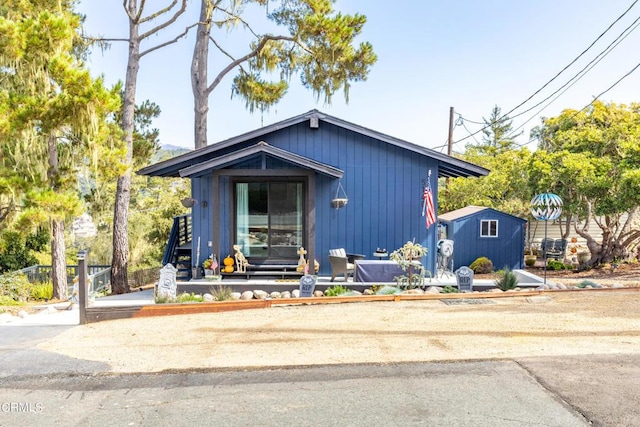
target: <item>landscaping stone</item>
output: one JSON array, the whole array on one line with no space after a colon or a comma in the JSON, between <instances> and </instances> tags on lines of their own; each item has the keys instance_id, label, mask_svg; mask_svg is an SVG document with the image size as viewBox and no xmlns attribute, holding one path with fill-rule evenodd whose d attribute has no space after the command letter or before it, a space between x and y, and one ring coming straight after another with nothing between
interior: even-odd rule
<instances>
[{"instance_id":1,"label":"landscaping stone","mask_svg":"<svg viewBox=\"0 0 640 427\"><path fill-rule=\"evenodd\" d=\"M615 283L611 285L611 288L623 288L626 286L624 285L619 283Z\"/></svg>"},{"instance_id":2,"label":"landscaping stone","mask_svg":"<svg viewBox=\"0 0 640 427\"><path fill-rule=\"evenodd\" d=\"M240 299L241 300L250 300L254 298L254 293L251 291L245 291L241 294Z\"/></svg>"},{"instance_id":3,"label":"landscaping stone","mask_svg":"<svg viewBox=\"0 0 640 427\"><path fill-rule=\"evenodd\" d=\"M431 286L427 288L426 293L437 294L441 293L441 288L433 286Z\"/></svg>"},{"instance_id":4,"label":"landscaping stone","mask_svg":"<svg viewBox=\"0 0 640 427\"><path fill-rule=\"evenodd\" d=\"M566 285L562 283L560 283L556 286L558 286L558 289L564 290L568 289Z\"/></svg>"},{"instance_id":5,"label":"landscaping stone","mask_svg":"<svg viewBox=\"0 0 640 427\"><path fill-rule=\"evenodd\" d=\"M285 291L281 293L281 298L291 298L291 292L287 291Z\"/></svg>"},{"instance_id":6,"label":"landscaping stone","mask_svg":"<svg viewBox=\"0 0 640 427\"><path fill-rule=\"evenodd\" d=\"M255 290L254 289L253 294L256 299L265 299L267 298L269 294L265 291L261 290Z\"/></svg>"},{"instance_id":7,"label":"landscaping stone","mask_svg":"<svg viewBox=\"0 0 640 427\"><path fill-rule=\"evenodd\" d=\"M410 289L402 291L402 294L409 295L421 295L425 293L424 291L418 288L413 288L415 289Z\"/></svg>"},{"instance_id":8,"label":"landscaping stone","mask_svg":"<svg viewBox=\"0 0 640 427\"><path fill-rule=\"evenodd\" d=\"M371 291L371 289L368 289L370 288L364 290L364 295L373 295L375 294L372 289Z\"/></svg>"},{"instance_id":9,"label":"landscaping stone","mask_svg":"<svg viewBox=\"0 0 640 427\"><path fill-rule=\"evenodd\" d=\"M300 297L300 293L299 289L294 289L291 294L292 297L294 298L298 298Z\"/></svg>"},{"instance_id":10,"label":"landscaping stone","mask_svg":"<svg viewBox=\"0 0 640 427\"><path fill-rule=\"evenodd\" d=\"M230 295L231 299L234 300L240 300L241 298L241 293L237 292L232 292Z\"/></svg>"},{"instance_id":11,"label":"landscaping stone","mask_svg":"<svg viewBox=\"0 0 640 427\"><path fill-rule=\"evenodd\" d=\"M280 299L281 297L281 293L277 291L274 291L269 294L269 296L270 298L275 299Z\"/></svg>"},{"instance_id":12,"label":"landscaping stone","mask_svg":"<svg viewBox=\"0 0 640 427\"><path fill-rule=\"evenodd\" d=\"M316 297L323 297L324 295L325 294L321 291L319 290L315 290L313 296Z\"/></svg>"},{"instance_id":13,"label":"landscaping stone","mask_svg":"<svg viewBox=\"0 0 640 427\"><path fill-rule=\"evenodd\" d=\"M214 299L213 295L209 293L205 293L203 296L203 301L207 302L211 302L215 300Z\"/></svg>"}]
</instances>

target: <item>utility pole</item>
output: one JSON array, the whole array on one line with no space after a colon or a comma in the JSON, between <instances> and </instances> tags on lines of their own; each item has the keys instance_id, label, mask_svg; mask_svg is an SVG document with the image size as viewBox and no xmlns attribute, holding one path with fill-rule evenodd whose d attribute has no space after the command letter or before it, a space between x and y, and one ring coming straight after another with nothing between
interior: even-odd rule
<instances>
[{"instance_id":1,"label":"utility pole","mask_svg":"<svg viewBox=\"0 0 640 427\"><path fill-rule=\"evenodd\" d=\"M448 148L447 153L450 157L452 155L453 141L454 118L454 107L450 107L449 122L448 144Z\"/></svg>"},{"instance_id":2,"label":"utility pole","mask_svg":"<svg viewBox=\"0 0 640 427\"><path fill-rule=\"evenodd\" d=\"M452 157L453 141L454 117L454 107L450 107L449 116L449 130L448 134L447 155ZM445 180L445 190L448 197L449 192L449 176ZM448 211L446 204L443 208L444 212Z\"/></svg>"}]
</instances>

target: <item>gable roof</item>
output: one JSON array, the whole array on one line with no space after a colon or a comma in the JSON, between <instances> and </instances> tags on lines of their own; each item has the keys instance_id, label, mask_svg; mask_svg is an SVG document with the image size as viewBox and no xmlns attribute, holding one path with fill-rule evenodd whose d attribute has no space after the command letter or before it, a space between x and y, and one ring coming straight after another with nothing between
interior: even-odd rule
<instances>
[{"instance_id":1,"label":"gable roof","mask_svg":"<svg viewBox=\"0 0 640 427\"><path fill-rule=\"evenodd\" d=\"M199 163L197 159L201 157L211 158L215 152L248 140L261 137L275 131L292 126L310 120L314 122L325 122L387 143L437 160L439 164L439 177L475 177L487 175L489 171L482 167L447 155L434 150L393 137L329 115L315 109L302 114L222 141L140 169L137 173L142 175L159 176L180 176L180 170L186 169Z\"/></svg>"},{"instance_id":2,"label":"gable roof","mask_svg":"<svg viewBox=\"0 0 640 427\"><path fill-rule=\"evenodd\" d=\"M255 145L220 156L206 161L180 170L180 177L187 177L212 169L230 165L257 156L271 156L289 162L307 169L311 169L329 176L340 179L345 174L342 170L290 152L270 145L262 141Z\"/></svg>"},{"instance_id":3,"label":"gable roof","mask_svg":"<svg viewBox=\"0 0 640 427\"><path fill-rule=\"evenodd\" d=\"M486 210L490 210L499 214L509 216L522 221L526 223L526 220L510 214L493 209L493 208L477 206L470 205L453 211L451 211L437 216L439 221L450 222L454 221L458 219L464 218Z\"/></svg>"}]
</instances>

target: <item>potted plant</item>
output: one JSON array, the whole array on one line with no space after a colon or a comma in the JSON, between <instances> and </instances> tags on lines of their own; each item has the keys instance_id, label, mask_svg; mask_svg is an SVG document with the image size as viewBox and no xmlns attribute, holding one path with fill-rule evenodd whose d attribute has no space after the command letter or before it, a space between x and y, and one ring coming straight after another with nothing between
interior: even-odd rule
<instances>
[{"instance_id":1,"label":"potted plant","mask_svg":"<svg viewBox=\"0 0 640 427\"><path fill-rule=\"evenodd\" d=\"M528 267L532 267L534 266L537 259L537 257L534 253L532 249L530 247L526 247L524 251L524 257L525 265Z\"/></svg>"}]
</instances>

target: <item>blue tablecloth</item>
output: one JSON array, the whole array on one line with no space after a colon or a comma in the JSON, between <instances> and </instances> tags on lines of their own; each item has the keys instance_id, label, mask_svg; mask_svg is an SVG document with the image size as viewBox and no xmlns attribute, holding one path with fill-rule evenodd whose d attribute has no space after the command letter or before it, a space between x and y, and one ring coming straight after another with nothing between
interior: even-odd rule
<instances>
[{"instance_id":1,"label":"blue tablecloth","mask_svg":"<svg viewBox=\"0 0 640 427\"><path fill-rule=\"evenodd\" d=\"M394 277L405 275L407 275L395 261L385 260L356 260L355 265L354 282L395 282Z\"/></svg>"}]
</instances>

